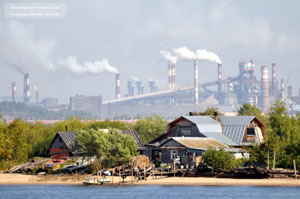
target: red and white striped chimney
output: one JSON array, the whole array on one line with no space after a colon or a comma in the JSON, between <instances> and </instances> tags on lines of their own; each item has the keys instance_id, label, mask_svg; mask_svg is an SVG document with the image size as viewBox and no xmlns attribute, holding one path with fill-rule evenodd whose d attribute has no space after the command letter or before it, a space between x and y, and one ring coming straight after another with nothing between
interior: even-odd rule
<instances>
[{"instance_id":1,"label":"red and white striped chimney","mask_svg":"<svg viewBox=\"0 0 300 199\"><path fill-rule=\"evenodd\" d=\"M195 60L194 63L194 102L197 106L199 103L199 87L198 72L198 60Z\"/></svg>"},{"instance_id":2,"label":"red and white striped chimney","mask_svg":"<svg viewBox=\"0 0 300 199\"><path fill-rule=\"evenodd\" d=\"M261 69L261 80L262 88L261 92L262 104L262 111L266 113L270 106L269 95L269 84L268 67L266 66L262 66Z\"/></svg>"},{"instance_id":3,"label":"red and white striped chimney","mask_svg":"<svg viewBox=\"0 0 300 199\"><path fill-rule=\"evenodd\" d=\"M12 102L15 102L16 100L16 82L13 82L12 85Z\"/></svg>"},{"instance_id":4,"label":"red and white striped chimney","mask_svg":"<svg viewBox=\"0 0 300 199\"><path fill-rule=\"evenodd\" d=\"M120 91L120 73L116 73L116 93L115 93L116 95L116 99L120 99L121 98Z\"/></svg>"}]
</instances>

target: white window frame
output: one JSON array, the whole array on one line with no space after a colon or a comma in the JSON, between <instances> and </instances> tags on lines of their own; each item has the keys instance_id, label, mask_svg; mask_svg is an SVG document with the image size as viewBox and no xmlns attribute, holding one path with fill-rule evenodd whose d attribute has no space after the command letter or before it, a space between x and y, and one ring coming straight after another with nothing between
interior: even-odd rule
<instances>
[{"instance_id":1,"label":"white window frame","mask_svg":"<svg viewBox=\"0 0 300 199\"><path fill-rule=\"evenodd\" d=\"M174 159L178 157L178 150L171 150L170 155L172 160L173 159Z\"/></svg>"}]
</instances>

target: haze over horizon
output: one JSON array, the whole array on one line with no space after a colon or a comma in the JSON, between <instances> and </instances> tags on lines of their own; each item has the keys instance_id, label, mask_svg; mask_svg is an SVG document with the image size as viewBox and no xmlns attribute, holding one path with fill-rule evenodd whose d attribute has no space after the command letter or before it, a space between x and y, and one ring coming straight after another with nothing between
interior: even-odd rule
<instances>
[{"instance_id":1,"label":"haze over horizon","mask_svg":"<svg viewBox=\"0 0 300 199\"><path fill-rule=\"evenodd\" d=\"M242 60L253 59L256 66L256 76L260 78L260 66L265 65L269 66L269 74L271 70L271 63L277 63L277 78L289 79L288 84L294 86L294 95L298 94L299 82L297 75L300 71L298 56L300 51L300 12L300 2L295 0L283 1L237 1L233 0L221 1L203 1L193 0L189 1L171 0L158 1L134 0L124 1L118 0L102 1L58 0L54 3L63 3L66 8L66 15L62 18L39 18L33 19L5 17L3 9L0 9L0 96L11 96L11 83L16 80L17 86L17 96L23 96L23 76L6 61L14 64L24 72L30 73L31 93L33 95L33 86L38 85L40 99L47 97L57 97L62 104L68 102L69 97L77 94L90 95L102 95L103 99L113 99L115 95L115 78L114 73L120 72L121 78L121 97L127 93L127 81L134 77L143 81L144 86L147 92L149 78L156 80L160 89L167 89L168 75L167 61L161 56L161 51L173 52L173 48L186 47L193 51L200 49L206 49L213 52L222 60L223 68L223 79L233 75L238 76L238 63ZM186 60L179 60L176 64L176 82L177 86L193 85L193 62ZM217 64L203 61L199 65L199 82L203 83L217 80ZM5 0L1 2L3 8L7 3L26 2L34 3L43 1L17 1Z\"/></svg>"}]
</instances>

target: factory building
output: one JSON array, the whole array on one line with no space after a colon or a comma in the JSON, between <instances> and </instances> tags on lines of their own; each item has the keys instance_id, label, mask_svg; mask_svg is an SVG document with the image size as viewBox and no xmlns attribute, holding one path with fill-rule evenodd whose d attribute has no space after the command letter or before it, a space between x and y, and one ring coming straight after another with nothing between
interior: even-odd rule
<instances>
[{"instance_id":1,"label":"factory building","mask_svg":"<svg viewBox=\"0 0 300 199\"><path fill-rule=\"evenodd\" d=\"M102 96L89 96L77 95L73 97L70 97L70 110L77 111L83 111L98 115L100 112L100 108L102 101Z\"/></svg>"}]
</instances>

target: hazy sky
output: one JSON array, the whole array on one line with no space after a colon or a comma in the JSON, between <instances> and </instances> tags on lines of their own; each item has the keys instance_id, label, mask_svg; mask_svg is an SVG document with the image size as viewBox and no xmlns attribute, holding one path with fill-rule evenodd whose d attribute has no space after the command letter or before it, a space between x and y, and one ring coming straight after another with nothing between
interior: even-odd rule
<instances>
[{"instance_id":1,"label":"hazy sky","mask_svg":"<svg viewBox=\"0 0 300 199\"><path fill-rule=\"evenodd\" d=\"M59 0L47 2L63 3L66 7L66 16L62 18L13 19L5 17L1 7L0 12L0 96L11 96L11 83L16 80L17 86L17 95L22 96L23 92L23 76L1 61L5 59L18 65L24 71L30 73L31 83L31 92L34 84L38 86L41 98L53 96L59 98L60 102L68 102L69 97L77 94L90 95L102 95L104 100L114 98L115 74L107 72L95 74L86 73L82 75L75 73L60 63L70 57L76 57L79 64L107 59L109 63L120 71L121 77L121 96L127 93L127 82L131 76L135 76L142 80L146 91L148 90L147 79L152 78L158 82L160 89L167 88L167 63L160 54L161 50L172 51L172 48L185 46L192 50L205 49L215 52L223 62L223 73L225 77L238 74L238 62L244 59L253 59L257 69L256 74L260 79L260 66L265 65L271 66L272 61L277 64L279 78L287 79L290 73L289 84L294 85L294 94L298 93L300 78L300 64L299 60L300 52L300 1L264 0L235 1L167 0L112 0L101 1L91 0L72 0L66 1ZM180 86L193 85L193 63L189 61L179 61L176 66L176 83ZM217 80L217 67L216 63L201 62L199 66L199 83ZM1 1L2 7L7 3L18 2L46 2L44 1Z\"/></svg>"}]
</instances>

